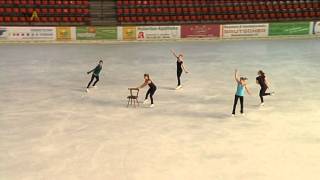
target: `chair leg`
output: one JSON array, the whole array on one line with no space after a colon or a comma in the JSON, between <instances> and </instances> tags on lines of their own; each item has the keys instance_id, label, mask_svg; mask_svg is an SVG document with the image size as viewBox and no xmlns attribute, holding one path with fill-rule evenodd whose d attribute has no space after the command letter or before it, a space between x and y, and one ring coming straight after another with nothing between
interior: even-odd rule
<instances>
[{"instance_id":1,"label":"chair leg","mask_svg":"<svg viewBox=\"0 0 320 180\"><path fill-rule=\"evenodd\" d=\"M137 101L133 100L134 104L134 108L136 108L136 102Z\"/></svg>"},{"instance_id":2,"label":"chair leg","mask_svg":"<svg viewBox=\"0 0 320 180\"><path fill-rule=\"evenodd\" d=\"M129 100L128 98L127 109L129 106L130 98Z\"/></svg>"},{"instance_id":3,"label":"chair leg","mask_svg":"<svg viewBox=\"0 0 320 180\"><path fill-rule=\"evenodd\" d=\"M136 99L136 101L139 108L140 105L138 99Z\"/></svg>"}]
</instances>

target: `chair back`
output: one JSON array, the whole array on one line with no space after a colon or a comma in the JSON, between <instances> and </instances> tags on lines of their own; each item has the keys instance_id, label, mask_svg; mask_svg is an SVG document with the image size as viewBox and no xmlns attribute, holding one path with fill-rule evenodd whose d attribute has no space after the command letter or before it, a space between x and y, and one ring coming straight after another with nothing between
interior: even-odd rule
<instances>
[{"instance_id":1,"label":"chair back","mask_svg":"<svg viewBox=\"0 0 320 180\"><path fill-rule=\"evenodd\" d=\"M136 96L138 98L139 93L139 89L137 88L129 88L130 94L130 96Z\"/></svg>"}]
</instances>

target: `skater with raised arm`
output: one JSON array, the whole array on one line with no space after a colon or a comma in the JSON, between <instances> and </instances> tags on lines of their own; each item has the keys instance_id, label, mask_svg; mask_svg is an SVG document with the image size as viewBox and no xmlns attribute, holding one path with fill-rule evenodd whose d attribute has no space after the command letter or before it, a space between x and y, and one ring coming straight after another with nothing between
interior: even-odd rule
<instances>
[{"instance_id":1,"label":"skater with raised arm","mask_svg":"<svg viewBox=\"0 0 320 180\"><path fill-rule=\"evenodd\" d=\"M177 61L176 60L177 68L177 77L178 83L176 89L177 90L181 88L182 88L181 81L181 77L183 70L185 73L189 73L188 72L185 67L184 64L183 58L183 54L176 55L178 54L175 51L171 50L172 54L175 56Z\"/></svg>"},{"instance_id":2,"label":"skater with raised arm","mask_svg":"<svg viewBox=\"0 0 320 180\"><path fill-rule=\"evenodd\" d=\"M150 106L151 108L154 107L154 103L153 96L155 93L157 89L156 85L155 85L151 79L149 74L144 74L144 83L140 86L136 88L140 89L143 88L148 85L149 87L148 91L147 91L144 102L145 105L148 101L148 96L150 96L151 104Z\"/></svg>"},{"instance_id":3,"label":"skater with raised arm","mask_svg":"<svg viewBox=\"0 0 320 180\"><path fill-rule=\"evenodd\" d=\"M98 87L96 85L100 78L99 77L100 73L102 69L103 62L104 61L100 60L98 65L95 68L88 72L86 73L88 74L92 73L91 79L87 86L87 87L86 91L89 92L89 89L91 84L94 80L95 79L96 79L94 83L93 82L93 86L94 88Z\"/></svg>"},{"instance_id":4,"label":"skater with raised arm","mask_svg":"<svg viewBox=\"0 0 320 180\"><path fill-rule=\"evenodd\" d=\"M251 94L251 93L248 88L247 83L247 78L245 77L239 77L238 71L236 68L234 76L235 80L237 83L237 88L234 100L233 111L232 110L232 115L235 116L236 107L238 102L238 100L240 100L240 104L241 108L240 112L243 116L244 114L244 99L245 89L250 96Z\"/></svg>"}]
</instances>

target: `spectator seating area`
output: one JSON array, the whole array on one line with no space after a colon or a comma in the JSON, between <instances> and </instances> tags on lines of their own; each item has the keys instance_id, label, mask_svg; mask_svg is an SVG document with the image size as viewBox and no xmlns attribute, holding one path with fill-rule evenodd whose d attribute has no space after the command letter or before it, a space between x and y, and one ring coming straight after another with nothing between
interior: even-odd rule
<instances>
[{"instance_id":1,"label":"spectator seating area","mask_svg":"<svg viewBox=\"0 0 320 180\"><path fill-rule=\"evenodd\" d=\"M117 0L117 19L120 24L170 24L175 23L179 24L190 23L200 23L217 22L221 23L244 22L262 22L279 21L302 20L313 20L320 19L320 1L316 0L292 0L288 1L272 0Z\"/></svg>"},{"instance_id":2,"label":"spectator seating area","mask_svg":"<svg viewBox=\"0 0 320 180\"><path fill-rule=\"evenodd\" d=\"M89 20L89 0L0 0L0 23L3 24L50 24L57 25L65 23L66 24L86 24ZM35 12L35 17L31 18Z\"/></svg>"}]
</instances>

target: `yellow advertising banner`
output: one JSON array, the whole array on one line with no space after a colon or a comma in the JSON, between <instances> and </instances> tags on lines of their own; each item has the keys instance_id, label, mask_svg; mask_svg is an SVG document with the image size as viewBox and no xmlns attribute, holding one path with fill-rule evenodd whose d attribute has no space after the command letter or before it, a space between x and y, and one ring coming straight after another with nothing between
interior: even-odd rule
<instances>
[{"instance_id":1,"label":"yellow advertising banner","mask_svg":"<svg viewBox=\"0 0 320 180\"><path fill-rule=\"evenodd\" d=\"M136 40L136 27L130 26L132 27L123 27L123 40Z\"/></svg>"},{"instance_id":2,"label":"yellow advertising banner","mask_svg":"<svg viewBox=\"0 0 320 180\"><path fill-rule=\"evenodd\" d=\"M57 40L72 40L71 27L58 27L57 26L56 31Z\"/></svg>"}]
</instances>

